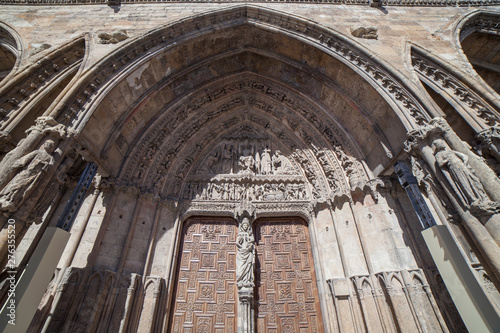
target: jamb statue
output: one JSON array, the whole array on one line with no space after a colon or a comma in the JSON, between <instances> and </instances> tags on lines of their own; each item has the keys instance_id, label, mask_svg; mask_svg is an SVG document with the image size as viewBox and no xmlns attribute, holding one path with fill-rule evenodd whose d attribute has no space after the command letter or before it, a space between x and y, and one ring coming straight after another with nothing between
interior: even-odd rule
<instances>
[{"instance_id":1,"label":"jamb statue","mask_svg":"<svg viewBox=\"0 0 500 333\"><path fill-rule=\"evenodd\" d=\"M20 172L19 171L0 192L0 209L11 213L15 212L36 187L45 173L54 165L55 160L52 154L55 148L55 143L51 140L47 140L39 149L29 153L13 163L12 167L16 169L19 168L23 168Z\"/></svg>"},{"instance_id":2,"label":"jamb statue","mask_svg":"<svg viewBox=\"0 0 500 333\"><path fill-rule=\"evenodd\" d=\"M435 151L434 155L437 163L443 172L456 193L467 207L476 206L482 203L490 201L480 181L468 164L468 158L466 155L456 151L448 149L446 143L441 139L434 140Z\"/></svg>"}]
</instances>

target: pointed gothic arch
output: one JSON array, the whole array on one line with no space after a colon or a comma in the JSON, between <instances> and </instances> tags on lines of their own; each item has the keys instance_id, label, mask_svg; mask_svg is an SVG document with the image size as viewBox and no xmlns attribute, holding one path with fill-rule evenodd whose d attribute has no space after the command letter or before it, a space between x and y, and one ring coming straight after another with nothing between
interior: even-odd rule
<instances>
[{"instance_id":1,"label":"pointed gothic arch","mask_svg":"<svg viewBox=\"0 0 500 333\"><path fill-rule=\"evenodd\" d=\"M498 47L490 47L498 44L500 40L498 36L500 17L497 12L479 9L462 18L458 23L454 32L456 45L467 60L469 64L474 70L478 77L485 95L491 98L491 93L494 99L498 99L497 95L500 93L500 87L498 83L500 76L500 71L498 63Z\"/></svg>"},{"instance_id":2,"label":"pointed gothic arch","mask_svg":"<svg viewBox=\"0 0 500 333\"><path fill-rule=\"evenodd\" d=\"M63 100L52 114L55 118L78 129L89 146L91 155L104 157L110 154L123 160L123 153L115 144L135 145L137 132L123 135L105 123L96 124L95 119L105 114L113 120L137 123L141 132L147 131L157 116L164 112L159 109L190 95L194 87L200 89L210 81L228 75L219 69L218 73L203 73L204 68L224 65L234 71L248 70L272 78L275 74L277 79L289 86L307 90L305 94L312 97L325 108L331 111L345 108L344 115L338 118L345 131L353 133L362 128L371 130L359 134L356 139L373 137L382 142L384 147L365 147L366 141L359 144L365 155L393 155L401 151L401 143L394 138L430 118L425 105L406 88L407 83L399 79L398 74L381 60L376 58L357 43L331 30L312 22L254 6L237 6L227 10L198 16L151 32L144 37L128 42L114 53L97 64L75 87L73 94ZM230 68L230 62L247 61L247 66ZM103 164L111 175L118 175L119 169ZM269 68L259 68L254 64L263 60ZM342 100L345 105L337 105L331 100ZM217 48L212 47L211 40L217 40ZM372 170L381 161L372 161ZM178 55L180 51L186 57L181 60ZM286 71L293 74L287 80ZM159 100L158 93L166 100ZM186 82L194 86L186 88Z\"/></svg>"},{"instance_id":3,"label":"pointed gothic arch","mask_svg":"<svg viewBox=\"0 0 500 333\"><path fill-rule=\"evenodd\" d=\"M5 85L7 81L11 78L19 67L22 57L23 53L23 49L21 39L19 35L14 28L4 22L0 22L0 48L2 56L0 59L0 79L1 85Z\"/></svg>"},{"instance_id":4,"label":"pointed gothic arch","mask_svg":"<svg viewBox=\"0 0 500 333\"><path fill-rule=\"evenodd\" d=\"M480 132L486 128L499 122L500 117L498 112L499 102L479 87L478 83L466 78L457 68L429 52L415 45L411 46L412 54L412 65L421 80L444 98L469 125L475 132Z\"/></svg>"},{"instance_id":5,"label":"pointed gothic arch","mask_svg":"<svg viewBox=\"0 0 500 333\"><path fill-rule=\"evenodd\" d=\"M93 270L110 273L114 279L93 280L95 290L103 290L102 303L93 309L93 327L99 330L168 330L172 290L184 220L199 216L221 218L234 215L240 204L251 202L258 218L299 216L307 221L317 279L320 308L327 331L335 331L337 323L329 322L332 312L339 316L338 330L404 327L404 318L411 318L412 298L404 302L398 290L387 288L383 294L376 274L385 274L404 286L406 272L426 266L417 259L420 243L408 241L404 234L420 231L420 227L403 192L397 192L384 175L391 174L391 163L402 155L407 131L421 129L438 111L413 81L353 38L311 20L256 6L240 5L183 19L121 43L96 64L82 70L47 111L49 131L56 132L87 160L97 163L104 180L97 179L94 193L88 195L82 237L74 246L72 265L83 267L81 286L89 285ZM79 296L67 302L71 314L64 324L47 321L46 326L76 327L84 322L76 313L85 297ZM54 309L66 313L65 304L56 299ZM438 311L427 305L426 316L437 317ZM416 292L422 292L426 285L424 276ZM39 136L46 135L44 127L40 126ZM326 289L326 280L331 286L331 295Z\"/></svg>"},{"instance_id":6,"label":"pointed gothic arch","mask_svg":"<svg viewBox=\"0 0 500 333\"><path fill-rule=\"evenodd\" d=\"M56 49L48 51L34 63L10 74L8 80L3 81L0 87L0 118L2 122L0 126L0 131L8 132L14 145L25 137L25 132L37 118L49 115L54 102L68 91L82 70L82 64L88 56L88 36L79 36Z\"/></svg>"}]
</instances>

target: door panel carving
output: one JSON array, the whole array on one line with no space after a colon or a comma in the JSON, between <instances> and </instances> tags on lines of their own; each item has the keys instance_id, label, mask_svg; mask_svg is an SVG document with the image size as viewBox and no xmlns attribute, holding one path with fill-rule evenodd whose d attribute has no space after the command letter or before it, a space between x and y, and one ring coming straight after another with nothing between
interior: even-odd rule
<instances>
[{"instance_id":1,"label":"door panel carving","mask_svg":"<svg viewBox=\"0 0 500 333\"><path fill-rule=\"evenodd\" d=\"M231 220L211 219L198 219L188 220L184 225L181 243L182 245L180 256L171 326L171 332L182 332L219 333L236 331L236 306L237 302L235 280L236 256L236 237L238 228L235 222Z\"/></svg>"},{"instance_id":2,"label":"door panel carving","mask_svg":"<svg viewBox=\"0 0 500 333\"><path fill-rule=\"evenodd\" d=\"M212 333L237 332L237 305L238 301L236 281L236 238L239 230L236 222L230 219L202 218L192 218L186 222L183 228L176 283L174 292L175 298L172 307L170 326L170 332L208 332ZM299 218L275 219L258 219L254 225L256 243L255 306L257 332L286 333L323 333L323 328L307 224Z\"/></svg>"},{"instance_id":3,"label":"door panel carving","mask_svg":"<svg viewBox=\"0 0 500 333\"><path fill-rule=\"evenodd\" d=\"M323 332L321 315L311 250L307 225L301 219L295 218L287 219L261 219L257 221L255 226L257 259L256 286L258 291L256 300L257 328L259 332L284 333L294 332L307 333Z\"/></svg>"}]
</instances>

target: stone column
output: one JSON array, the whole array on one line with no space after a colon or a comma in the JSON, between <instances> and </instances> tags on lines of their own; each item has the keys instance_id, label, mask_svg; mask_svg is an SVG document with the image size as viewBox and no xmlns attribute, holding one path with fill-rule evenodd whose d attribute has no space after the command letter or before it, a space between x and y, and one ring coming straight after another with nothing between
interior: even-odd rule
<instances>
[{"instance_id":1,"label":"stone column","mask_svg":"<svg viewBox=\"0 0 500 333\"><path fill-rule=\"evenodd\" d=\"M237 333L251 333L255 332L254 325L254 287L243 287L238 289L238 314Z\"/></svg>"},{"instance_id":2,"label":"stone column","mask_svg":"<svg viewBox=\"0 0 500 333\"><path fill-rule=\"evenodd\" d=\"M467 155L456 150L444 140L457 135L449 133L445 136L441 126L431 125L408 133L407 151L421 156L427 164L438 181L463 222L464 226L486 260L491 266L496 277L500 280L500 255L499 222L500 218L499 211L499 203L491 200L485 187L483 188L486 171L482 172L485 168L492 172L483 162L480 171L477 175L468 165Z\"/></svg>"}]
</instances>

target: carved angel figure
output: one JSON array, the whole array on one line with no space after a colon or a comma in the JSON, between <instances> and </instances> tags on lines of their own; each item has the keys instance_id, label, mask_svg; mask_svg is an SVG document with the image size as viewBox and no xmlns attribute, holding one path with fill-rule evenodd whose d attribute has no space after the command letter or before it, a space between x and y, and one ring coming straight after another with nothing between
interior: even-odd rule
<instances>
[{"instance_id":1,"label":"carved angel figure","mask_svg":"<svg viewBox=\"0 0 500 333\"><path fill-rule=\"evenodd\" d=\"M0 192L0 209L11 213L16 211L19 207L31 193L38 184L44 173L48 171L54 165L55 161L54 157L52 155L56 144L51 140L47 140L39 149L27 154L18 160L13 164L13 168L23 168Z\"/></svg>"},{"instance_id":2,"label":"carved angel figure","mask_svg":"<svg viewBox=\"0 0 500 333\"><path fill-rule=\"evenodd\" d=\"M446 144L443 140L439 139L434 141L435 151L434 155L439 166L457 194L462 200L466 206L470 207L474 203L490 201L480 181L468 164L468 158L466 155L456 151L448 149Z\"/></svg>"},{"instance_id":3,"label":"carved angel figure","mask_svg":"<svg viewBox=\"0 0 500 333\"><path fill-rule=\"evenodd\" d=\"M240 224L236 244L238 249L236 261L237 268L236 269L236 279L238 288L245 287L254 287L254 276L255 254L255 241L250 224L249 219L245 217Z\"/></svg>"}]
</instances>

